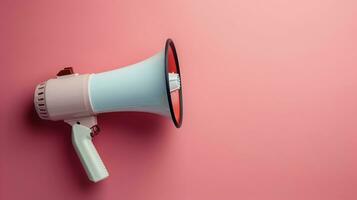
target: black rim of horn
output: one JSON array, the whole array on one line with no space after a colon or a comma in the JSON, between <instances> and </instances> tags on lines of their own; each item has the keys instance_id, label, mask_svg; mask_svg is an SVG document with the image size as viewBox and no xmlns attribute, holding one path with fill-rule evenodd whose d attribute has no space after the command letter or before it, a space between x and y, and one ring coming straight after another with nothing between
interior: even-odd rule
<instances>
[{"instance_id":1,"label":"black rim of horn","mask_svg":"<svg viewBox=\"0 0 357 200\"><path fill-rule=\"evenodd\" d=\"M166 85L166 89L169 105L171 116L172 119L176 127L179 128L181 127L183 118L183 109L182 90L182 82L180 79L181 85L181 86L179 90L179 98L180 110L180 114L179 119L176 119L170 92L169 79L169 55L168 55L170 47L172 49L175 61L177 72L181 78L180 68L177 54L175 46L172 40L171 39L167 39L166 41L165 50L165 73Z\"/></svg>"}]
</instances>

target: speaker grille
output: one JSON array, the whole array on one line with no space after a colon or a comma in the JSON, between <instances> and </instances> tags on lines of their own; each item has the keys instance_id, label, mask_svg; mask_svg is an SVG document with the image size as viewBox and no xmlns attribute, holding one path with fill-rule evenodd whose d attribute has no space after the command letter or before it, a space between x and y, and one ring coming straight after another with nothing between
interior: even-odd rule
<instances>
[{"instance_id":1,"label":"speaker grille","mask_svg":"<svg viewBox=\"0 0 357 200\"><path fill-rule=\"evenodd\" d=\"M35 107L38 114L40 118L44 119L48 119L49 117L46 105L45 96L45 89L46 85L44 81L43 83L38 84L35 91L34 100Z\"/></svg>"}]
</instances>

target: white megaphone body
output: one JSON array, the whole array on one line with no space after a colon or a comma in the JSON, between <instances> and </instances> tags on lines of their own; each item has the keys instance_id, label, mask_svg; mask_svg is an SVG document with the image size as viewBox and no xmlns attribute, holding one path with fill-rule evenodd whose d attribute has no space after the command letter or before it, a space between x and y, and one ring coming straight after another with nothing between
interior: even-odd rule
<instances>
[{"instance_id":1,"label":"white megaphone body","mask_svg":"<svg viewBox=\"0 0 357 200\"><path fill-rule=\"evenodd\" d=\"M66 68L57 74L57 78L48 80L37 85L34 96L34 102L36 110L40 118L50 120L63 120L72 126L72 143L90 180L96 182L105 179L109 175L92 142L93 135L99 131L96 115L101 113L127 111L156 113L155 114L171 117L176 127L179 128L182 122L183 108L182 103L182 88L179 65L176 51L172 40L168 39L165 46L164 50L149 58L136 64L110 71L94 74L74 74L72 68Z\"/></svg>"}]
</instances>

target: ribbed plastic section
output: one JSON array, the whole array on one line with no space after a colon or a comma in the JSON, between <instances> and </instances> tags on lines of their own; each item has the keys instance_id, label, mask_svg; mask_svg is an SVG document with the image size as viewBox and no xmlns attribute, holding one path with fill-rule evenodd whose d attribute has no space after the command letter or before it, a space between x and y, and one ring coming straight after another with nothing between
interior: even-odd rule
<instances>
[{"instance_id":1,"label":"ribbed plastic section","mask_svg":"<svg viewBox=\"0 0 357 200\"><path fill-rule=\"evenodd\" d=\"M44 119L48 119L49 117L46 105L45 96L45 91L46 83L44 82L37 85L34 96L34 100L35 108L40 118Z\"/></svg>"}]
</instances>

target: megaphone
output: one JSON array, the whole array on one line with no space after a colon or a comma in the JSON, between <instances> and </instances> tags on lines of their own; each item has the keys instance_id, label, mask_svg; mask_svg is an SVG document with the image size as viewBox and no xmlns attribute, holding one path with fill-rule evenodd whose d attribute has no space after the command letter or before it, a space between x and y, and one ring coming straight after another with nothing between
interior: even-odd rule
<instances>
[{"instance_id":1,"label":"megaphone","mask_svg":"<svg viewBox=\"0 0 357 200\"><path fill-rule=\"evenodd\" d=\"M110 176L92 142L92 138L99 130L96 114L111 112L145 112L157 114L170 117L177 128L181 127L183 115L182 86L181 77L178 59L175 47L172 40L168 38L164 49L155 55L141 62L129 66L95 74L78 74L74 73L72 68L65 68L58 73L56 78L50 79L37 85L34 96L34 102L36 110L40 118L48 120L63 120L72 126L72 141L75 150L86 172L89 179L94 182L100 181Z\"/></svg>"}]
</instances>

